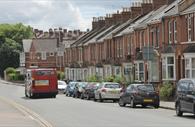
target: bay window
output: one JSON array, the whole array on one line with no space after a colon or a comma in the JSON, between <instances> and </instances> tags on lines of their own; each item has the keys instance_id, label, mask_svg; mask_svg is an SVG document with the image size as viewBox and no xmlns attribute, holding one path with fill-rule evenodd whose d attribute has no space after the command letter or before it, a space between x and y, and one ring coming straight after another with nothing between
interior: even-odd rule
<instances>
[{"instance_id":1,"label":"bay window","mask_svg":"<svg viewBox=\"0 0 195 127\"><path fill-rule=\"evenodd\" d=\"M185 60L185 78L195 78L195 57L186 57Z\"/></svg>"},{"instance_id":2,"label":"bay window","mask_svg":"<svg viewBox=\"0 0 195 127\"><path fill-rule=\"evenodd\" d=\"M138 62L138 60L135 64L135 80L138 81L144 81L144 63L141 61Z\"/></svg>"},{"instance_id":3,"label":"bay window","mask_svg":"<svg viewBox=\"0 0 195 127\"><path fill-rule=\"evenodd\" d=\"M163 56L162 59L162 74L163 80L174 80L175 78L175 57L173 56Z\"/></svg>"}]
</instances>

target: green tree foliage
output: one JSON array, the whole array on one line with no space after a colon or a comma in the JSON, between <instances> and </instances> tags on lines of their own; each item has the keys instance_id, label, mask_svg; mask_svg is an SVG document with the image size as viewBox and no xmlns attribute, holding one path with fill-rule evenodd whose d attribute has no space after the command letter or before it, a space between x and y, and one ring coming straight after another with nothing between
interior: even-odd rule
<instances>
[{"instance_id":1,"label":"green tree foliage","mask_svg":"<svg viewBox=\"0 0 195 127\"><path fill-rule=\"evenodd\" d=\"M8 67L12 67L17 68L19 65L19 54L22 50L22 40L25 39L31 38L33 35L32 28L29 26L25 26L21 23L17 23L19 24L0 24L0 75L3 76L3 71Z\"/></svg>"}]
</instances>

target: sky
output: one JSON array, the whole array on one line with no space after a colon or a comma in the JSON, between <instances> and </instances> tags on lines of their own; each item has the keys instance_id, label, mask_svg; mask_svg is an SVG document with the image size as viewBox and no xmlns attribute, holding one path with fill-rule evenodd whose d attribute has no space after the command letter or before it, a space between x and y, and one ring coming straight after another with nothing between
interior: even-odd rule
<instances>
[{"instance_id":1,"label":"sky","mask_svg":"<svg viewBox=\"0 0 195 127\"><path fill-rule=\"evenodd\" d=\"M122 7L128 7L130 6L132 1L139 1L137 0L0 0L0 23L18 23L20 22L38 29L47 30L50 28L57 28L61 27L64 29L79 29L84 31L87 29L91 29L91 24L93 17L105 16L108 13L116 13L117 11L122 9Z\"/></svg>"}]
</instances>

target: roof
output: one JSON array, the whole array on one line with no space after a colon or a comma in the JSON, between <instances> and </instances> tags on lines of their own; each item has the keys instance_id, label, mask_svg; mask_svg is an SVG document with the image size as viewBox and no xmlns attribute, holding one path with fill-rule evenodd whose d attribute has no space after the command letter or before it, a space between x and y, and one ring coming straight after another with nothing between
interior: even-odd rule
<instances>
[{"instance_id":1,"label":"roof","mask_svg":"<svg viewBox=\"0 0 195 127\"><path fill-rule=\"evenodd\" d=\"M48 52L52 52L56 51L57 45L57 39L33 39L32 42L37 53L38 52L44 52L42 51Z\"/></svg>"},{"instance_id":2,"label":"roof","mask_svg":"<svg viewBox=\"0 0 195 127\"><path fill-rule=\"evenodd\" d=\"M139 19L134 22L128 25L130 26L127 27L123 30L114 36L122 36L123 35L131 32L135 30L133 29L140 24L142 22L149 18L153 13L153 11L151 11L151 12L144 16L139 18Z\"/></svg>"},{"instance_id":3,"label":"roof","mask_svg":"<svg viewBox=\"0 0 195 127\"><path fill-rule=\"evenodd\" d=\"M32 39L24 39L23 42L23 48L24 52L29 52L30 50L30 49L32 43Z\"/></svg>"},{"instance_id":4,"label":"roof","mask_svg":"<svg viewBox=\"0 0 195 127\"><path fill-rule=\"evenodd\" d=\"M93 33L91 34L85 39L78 44L78 46L80 46L86 43L90 40L97 36L98 35L102 32L107 29L107 27L103 27L99 29L98 29Z\"/></svg>"},{"instance_id":5,"label":"roof","mask_svg":"<svg viewBox=\"0 0 195 127\"><path fill-rule=\"evenodd\" d=\"M195 3L193 4L182 12L180 13L183 14L195 12Z\"/></svg>"},{"instance_id":6,"label":"roof","mask_svg":"<svg viewBox=\"0 0 195 127\"><path fill-rule=\"evenodd\" d=\"M84 44L86 45L91 43L95 43L100 39L103 37L104 37L105 34L114 28L115 25L113 25L107 28L107 29L103 31L99 34L90 40L86 43Z\"/></svg>"}]
</instances>

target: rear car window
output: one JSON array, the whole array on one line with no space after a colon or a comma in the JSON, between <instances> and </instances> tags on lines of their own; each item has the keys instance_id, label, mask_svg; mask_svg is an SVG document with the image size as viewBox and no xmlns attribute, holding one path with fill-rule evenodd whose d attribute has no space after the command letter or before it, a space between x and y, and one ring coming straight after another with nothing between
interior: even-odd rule
<instances>
[{"instance_id":1,"label":"rear car window","mask_svg":"<svg viewBox=\"0 0 195 127\"><path fill-rule=\"evenodd\" d=\"M143 91L154 91L154 87L151 85L140 85L136 87L138 88L136 89Z\"/></svg>"},{"instance_id":2,"label":"rear car window","mask_svg":"<svg viewBox=\"0 0 195 127\"><path fill-rule=\"evenodd\" d=\"M118 84L105 84L105 88L120 88L120 85Z\"/></svg>"}]
</instances>

